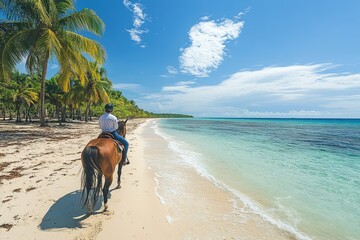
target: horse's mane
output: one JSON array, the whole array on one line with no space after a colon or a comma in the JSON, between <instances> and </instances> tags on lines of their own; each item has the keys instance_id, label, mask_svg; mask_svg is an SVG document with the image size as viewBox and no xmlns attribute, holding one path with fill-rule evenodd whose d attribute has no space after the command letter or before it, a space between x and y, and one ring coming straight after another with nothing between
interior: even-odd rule
<instances>
[{"instance_id":1,"label":"horse's mane","mask_svg":"<svg viewBox=\"0 0 360 240\"><path fill-rule=\"evenodd\" d=\"M124 120L126 121L118 121L118 127L117 131L121 136L122 134L124 138L126 134L126 123L128 119Z\"/></svg>"},{"instance_id":2,"label":"horse's mane","mask_svg":"<svg viewBox=\"0 0 360 240\"><path fill-rule=\"evenodd\" d=\"M125 125L125 121L118 121L118 130L121 131L122 131Z\"/></svg>"}]
</instances>

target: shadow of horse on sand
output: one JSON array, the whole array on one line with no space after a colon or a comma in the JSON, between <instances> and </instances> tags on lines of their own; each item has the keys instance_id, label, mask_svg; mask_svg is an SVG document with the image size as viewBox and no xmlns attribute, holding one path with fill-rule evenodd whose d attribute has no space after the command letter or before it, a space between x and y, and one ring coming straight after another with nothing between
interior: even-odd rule
<instances>
[{"instance_id":1,"label":"shadow of horse on sand","mask_svg":"<svg viewBox=\"0 0 360 240\"><path fill-rule=\"evenodd\" d=\"M48 230L66 228L72 229L79 228L83 228L81 222L91 215L87 213L86 209L82 208L81 199L82 195L82 191L75 191L70 193L69 193L62 197L53 204L47 212L43 218L39 226L40 230ZM98 201L93 210L98 211L101 207L101 201Z\"/></svg>"}]
</instances>

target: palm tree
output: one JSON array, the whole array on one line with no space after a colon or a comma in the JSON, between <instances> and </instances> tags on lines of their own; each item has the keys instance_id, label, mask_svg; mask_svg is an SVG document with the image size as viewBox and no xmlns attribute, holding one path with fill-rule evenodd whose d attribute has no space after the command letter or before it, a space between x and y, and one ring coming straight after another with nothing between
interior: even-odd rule
<instances>
[{"instance_id":1,"label":"palm tree","mask_svg":"<svg viewBox=\"0 0 360 240\"><path fill-rule=\"evenodd\" d=\"M55 115L58 119L59 122L61 122L60 113L62 106L62 104L65 93L61 90L59 84L58 86L58 81L59 75L56 75L51 78L51 79L46 81L46 99L48 99L49 103L55 107Z\"/></svg>"},{"instance_id":2,"label":"palm tree","mask_svg":"<svg viewBox=\"0 0 360 240\"><path fill-rule=\"evenodd\" d=\"M72 113L73 119L76 119L75 116L74 112L78 113L77 114L77 119L81 120L82 119L80 110L85 100L84 101L85 97L84 95L85 93L83 84L82 86L79 81L77 81L71 80L71 85L70 90L69 92L65 94L65 98L64 99L66 102L66 104L71 106Z\"/></svg>"},{"instance_id":3,"label":"palm tree","mask_svg":"<svg viewBox=\"0 0 360 240\"><path fill-rule=\"evenodd\" d=\"M0 23L0 75L0 79L9 79L9 75L16 65L25 58L27 70L31 73L35 72L41 76L40 105L40 126L45 126L45 117L44 113L45 101L45 84L48 65L48 61L52 58L56 58L60 65L59 80L61 86L65 92L69 90L70 78L77 78L84 84L89 63L84 53L94 59L101 64L104 62L105 53L101 45L94 41L79 34L78 32L83 30L91 32L97 35L102 35L104 28L104 24L100 18L90 9L84 9L79 12L75 11L73 0L0 0L0 8L9 21Z\"/></svg>"},{"instance_id":4,"label":"palm tree","mask_svg":"<svg viewBox=\"0 0 360 240\"><path fill-rule=\"evenodd\" d=\"M17 115L16 123L17 122L21 122L20 111L22 105L25 104L26 109L25 111L27 115L28 113L28 109L38 101L38 94L33 88L29 88L23 85L20 85L17 89L13 97L13 102L14 102Z\"/></svg>"},{"instance_id":5,"label":"palm tree","mask_svg":"<svg viewBox=\"0 0 360 240\"><path fill-rule=\"evenodd\" d=\"M15 93L15 87L13 87L11 86L15 84L13 83L6 83L0 82L0 107L2 108L3 120L7 119L6 118L6 113L8 109L9 113L9 118L11 121L12 117L13 98L13 97Z\"/></svg>"},{"instance_id":6,"label":"palm tree","mask_svg":"<svg viewBox=\"0 0 360 240\"><path fill-rule=\"evenodd\" d=\"M105 69L104 68L100 68L97 63L91 63L90 68L88 73L88 77L84 88L85 93L84 91L85 102L87 103L85 113L85 120L87 123L88 119L91 105L99 103L109 102L111 100L110 99L107 92L111 86L112 85L111 81L107 78Z\"/></svg>"}]
</instances>

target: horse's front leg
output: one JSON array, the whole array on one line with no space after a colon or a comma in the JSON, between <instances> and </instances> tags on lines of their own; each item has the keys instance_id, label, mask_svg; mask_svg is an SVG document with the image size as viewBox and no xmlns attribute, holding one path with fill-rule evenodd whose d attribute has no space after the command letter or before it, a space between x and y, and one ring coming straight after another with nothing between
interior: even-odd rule
<instances>
[{"instance_id":1,"label":"horse's front leg","mask_svg":"<svg viewBox=\"0 0 360 240\"><path fill-rule=\"evenodd\" d=\"M118 184L116 188L118 189L121 188L121 179L122 167L123 165L121 160L118 164L118 173L117 171L118 175L117 184Z\"/></svg>"}]
</instances>

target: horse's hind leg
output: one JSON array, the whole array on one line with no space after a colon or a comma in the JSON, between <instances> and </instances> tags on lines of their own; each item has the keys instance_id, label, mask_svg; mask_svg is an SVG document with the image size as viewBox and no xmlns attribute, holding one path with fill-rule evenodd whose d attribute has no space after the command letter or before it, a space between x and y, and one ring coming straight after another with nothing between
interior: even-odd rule
<instances>
[{"instance_id":1,"label":"horse's hind leg","mask_svg":"<svg viewBox=\"0 0 360 240\"><path fill-rule=\"evenodd\" d=\"M105 178L105 182L103 190L104 204L104 210L106 211L108 208L107 202L108 200L109 188L113 180L113 177L111 176Z\"/></svg>"},{"instance_id":2,"label":"horse's hind leg","mask_svg":"<svg viewBox=\"0 0 360 240\"><path fill-rule=\"evenodd\" d=\"M94 210L93 207L91 199L91 197L90 197L87 202L87 214L92 214ZM87 191L91 191L93 190L89 190Z\"/></svg>"},{"instance_id":3,"label":"horse's hind leg","mask_svg":"<svg viewBox=\"0 0 360 240\"><path fill-rule=\"evenodd\" d=\"M122 168L123 164L122 166L122 161L120 161L118 165L118 170L117 175L118 173L117 184L118 184L116 188L118 189L121 188L121 180Z\"/></svg>"}]
</instances>

